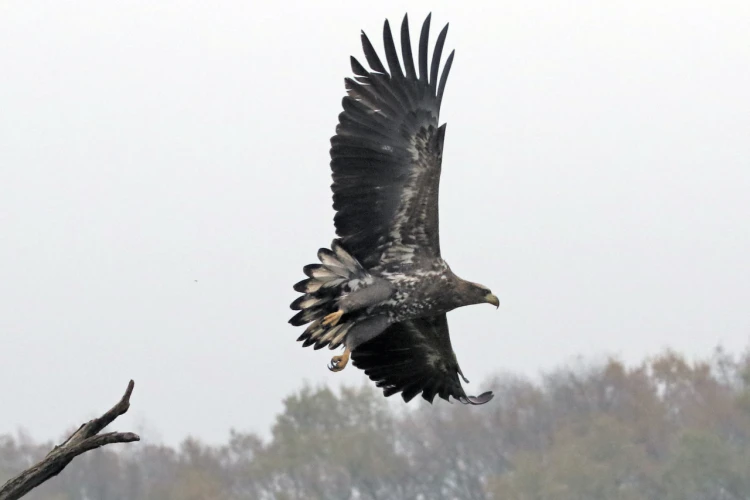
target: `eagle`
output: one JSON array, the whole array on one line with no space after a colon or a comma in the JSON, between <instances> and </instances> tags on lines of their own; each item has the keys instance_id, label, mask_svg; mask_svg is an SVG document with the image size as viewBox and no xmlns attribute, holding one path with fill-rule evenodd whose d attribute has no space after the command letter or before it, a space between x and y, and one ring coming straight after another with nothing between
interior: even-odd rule
<instances>
[{"instance_id":1,"label":"eagle","mask_svg":"<svg viewBox=\"0 0 750 500\"><path fill-rule=\"evenodd\" d=\"M401 25L402 68L388 21L384 22L383 37L387 69L364 31L360 36L369 71L354 57L349 58L354 78L345 78L346 92L330 148L334 217L337 237L329 248L321 248L317 255L320 262L303 267L306 277L292 288L302 294L290 306L297 312L288 322L295 326L308 325L297 340L315 349L344 347L344 353L333 357L327 368L335 372L343 370L350 358L388 397L399 392L406 403L419 394L432 404L435 396L474 405L487 403L494 395L490 392L468 397L458 376L467 383L452 349L446 313L458 307L487 302L499 308L499 300L487 287L459 278L441 257L438 212L439 184L446 125L439 125L440 106L455 52L450 53L440 73L440 63L448 28L447 24L439 34L428 66L428 50L431 14L426 17L421 29L418 51L418 72L412 55L407 14Z\"/></svg>"}]
</instances>

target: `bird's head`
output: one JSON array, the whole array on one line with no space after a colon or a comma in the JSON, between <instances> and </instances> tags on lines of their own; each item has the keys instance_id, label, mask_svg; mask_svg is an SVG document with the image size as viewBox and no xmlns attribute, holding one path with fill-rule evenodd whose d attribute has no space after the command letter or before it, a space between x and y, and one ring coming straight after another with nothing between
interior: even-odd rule
<instances>
[{"instance_id":1,"label":"bird's head","mask_svg":"<svg viewBox=\"0 0 750 500\"><path fill-rule=\"evenodd\" d=\"M477 283L467 282L468 286L467 294L471 304L489 303L499 308L499 299L485 286Z\"/></svg>"}]
</instances>

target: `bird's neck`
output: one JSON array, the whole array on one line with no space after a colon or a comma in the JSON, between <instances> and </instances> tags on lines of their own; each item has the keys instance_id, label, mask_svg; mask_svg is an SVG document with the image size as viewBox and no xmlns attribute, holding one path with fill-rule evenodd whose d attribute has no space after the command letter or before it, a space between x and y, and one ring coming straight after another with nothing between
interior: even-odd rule
<instances>
[{"instance_id":1,"label":"bird's neck","mask_svg":"<svg viewBox=\"0 0 750 500\"><path fill-rule=\"evenodd\" d=\"M448 280L445 286L451 292L442 294L446 309L445 312L461 307L475 303L467 298L471 296L469 292L475 286L472 282L465 280L450 272Z\"/></svg>"}]
</instances>

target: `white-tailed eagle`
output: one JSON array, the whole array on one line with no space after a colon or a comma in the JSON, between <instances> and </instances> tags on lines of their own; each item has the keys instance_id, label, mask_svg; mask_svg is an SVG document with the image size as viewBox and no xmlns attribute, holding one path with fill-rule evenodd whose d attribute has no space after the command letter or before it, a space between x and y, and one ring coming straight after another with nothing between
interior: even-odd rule
<instances>
[{"instance_id":1,"label":"white-tailed eagle","mask_svg":"<svg viewBox=\"0 0 750 500\"><path fill-rule=\"evenodd\" d=\"M365 33L360 34L369 71L352 56L351 65L355 78L345 78L347 92L330 152L331 156L333 203L337 236L330 249L319 249L319 263L304 267L307 278L293 287L302 294L290 307L298 312L289 322L296 327L310 323L298 340L314 348L346 346L343 355L333 357L329 369L340 372L351 358L388 396L400 392L407 402L419 394L431 403L436 396L469 404L484 404L494 396L488 391L477 397L467 396L458 377L464 378L451 345L446 313L458 307L481 303L500 304L487 287L458 278L441 257L439 240L438 195L445 127L438 124L440 105L455 52L450 53L440 74L440 63L448 25L439 34L428 66L428 47L430 15L422 26L418 52L418 73L413 60L407 16L401 25L402 68L387 19L383 34L387 67L382 63Z\"/></svg>"}]
</instances>

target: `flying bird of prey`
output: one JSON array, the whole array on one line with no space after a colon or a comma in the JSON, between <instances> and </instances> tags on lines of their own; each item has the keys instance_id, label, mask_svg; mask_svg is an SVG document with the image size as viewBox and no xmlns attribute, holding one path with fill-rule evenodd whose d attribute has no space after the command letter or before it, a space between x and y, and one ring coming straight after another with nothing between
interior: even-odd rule
<instances>
[{"instance_id":1,"label":"flying bird of prey","mask_svg":"<svg viewBox=\"0 0 750 500\"><path fill-rule=\"evenodd\" d=\"M317 253L320 263L303 267L308 278L293 286L302 295L290 305L299 312L289 321L294 327L309 324L298 340L315 349L345 347L343 354L332 358L329 369L340 372L350 359L388 396L400 392L406 403L419 394L431 403L436 395L447 400L451 397L465 404L484 404L494 396L488 391L476 397L466 395L458 375L466 381L451 345L446 312L462 306L483 303L499 306L498 298L486 287L457 277L441 256L439 239L438 196L445 128L438 123L440 106L455 51L450 53L440 74L440 63L448 25L439 34L428 66L430 15L423 23L418 50L418 73L412 55L407 15L401 26L402 69L388 21L384 24L383 36L387 67L382 62L365 33L360 34L369 71L352 56L351 65L355 78L345 78L347 94L331 146L332 189L337 239Z\"/></svg>"}]
</instances>

